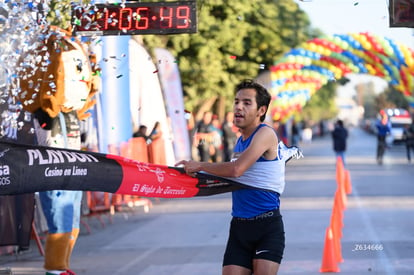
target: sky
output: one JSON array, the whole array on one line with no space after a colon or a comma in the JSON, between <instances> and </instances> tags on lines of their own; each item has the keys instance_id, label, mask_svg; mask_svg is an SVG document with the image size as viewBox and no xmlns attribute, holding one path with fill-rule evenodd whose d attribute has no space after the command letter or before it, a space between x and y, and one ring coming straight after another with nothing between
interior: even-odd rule
<instances>
[{"instance_id":1,"label":"sky","mask_svg":"<svg viewBox=\"0 0 414 275\"><path fill-rule=\"evenodd\" d=\"M414 42L413 28L389 28L389 19L388 6L389 0L295 0L299 5L310 17L312 26L317 27L327 34L343 34L359 32L369 32L373 34L384 36L413 48Z\"/></svg>"},{"instance_id":2,"label":"sky","mask_svg":"<svg viewBox=\"0 0 414 275\"><path fill-rule=\"evenodd\" d=\"M294 0L299 4L300 8L307 13L311 21L311 25L320 29L327 35L366 32L390 38L394 41L405 45L414 49L414 28L389 28L389 15L388 8L389 0ZM354 94L353 87L358 83L363 82L374 81L376 92L380 92L387 86L386 82L376 77L370 77L359 75L353 75L349 77L352 81L338 91L340 96L351 96Z\"/></svg>"}]
</instances>

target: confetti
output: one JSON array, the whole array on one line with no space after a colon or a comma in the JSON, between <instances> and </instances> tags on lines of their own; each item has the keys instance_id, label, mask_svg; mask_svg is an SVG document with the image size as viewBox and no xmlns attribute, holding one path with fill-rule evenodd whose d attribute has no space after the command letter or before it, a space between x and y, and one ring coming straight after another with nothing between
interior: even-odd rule
<instances>
[{"instance_id":1,"label":"confetti","mask_svg":"<svg viewBox=\"0 0 414 275\"><path fill-rule=\"evenodd\" d=\"M121 74L117 76L116 77L116 78L120 78L124 75Z\"/></svg>"},{"instance_id":2,"label":"confetti","mask_svg":"<svg viewBox=\"0 0 414 275\"><path fill-rule=\"evenodd\" d=\"M157 70L156 70L152 73L157 73L159 71Z\"/></svg>"},{"instance_id":3,"label":"confetti","mask_svg":"<svg viewBox=\"0 0 414 275\"><path fill-rule=\"evenodd\" d=\"M237 60L237 56L230 56L230 58L235 60L236 58Z\"/></svg>"},{"instance_id":4,"label":"confetti","mask_svg":"<svg viewBox=\"0 0 414 275\"><path fill-rule=\"evenodd\" d=\"M356 6L360 3L358 2L356 2L355 1L354 6Z\"/></svg>"}]
</instances>

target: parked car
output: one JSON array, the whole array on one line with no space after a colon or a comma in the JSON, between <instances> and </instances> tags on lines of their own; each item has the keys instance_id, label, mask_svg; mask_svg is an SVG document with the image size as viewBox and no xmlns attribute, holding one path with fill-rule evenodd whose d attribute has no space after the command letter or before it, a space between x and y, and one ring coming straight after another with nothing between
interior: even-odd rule
<instances>
[{"instance_id":1,"label":"parked car","mask_svg":"<svg viewBox=\"0 0 414 275\"><path fill-rule=\"evenodd\" d=\"M395 144L400 143L404 141L404 137L403 132L404 132L404 128L406 125L410 125L412 123L412 119L410 114L407 110L400 108L389 108L384 110L387 114L391 123L391 135L387 138L387 142L390 144Z\"/></svg>"}]
</instances>

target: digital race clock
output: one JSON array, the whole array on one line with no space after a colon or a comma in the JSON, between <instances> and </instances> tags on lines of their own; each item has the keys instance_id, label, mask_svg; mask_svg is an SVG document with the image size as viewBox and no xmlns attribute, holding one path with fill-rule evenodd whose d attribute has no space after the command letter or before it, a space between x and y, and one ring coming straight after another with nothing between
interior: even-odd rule
<instances>
[{"instance_id":1,"label":"digital race clock","mask_svg":"<svg viewBox=\"0 0 414 275\"><path fill-rule=\"evenodd\" d=\"M83 6L72 6L72 19L73 33L84 36L99 35L127 35L150 34L166 34L189 33L195 33L197 30L196 5L195 1L179 1L175 2L152 2L148 3L136 2L126 2L118 4L96 4L85 7Z\"/></svg>"}]
</instances>

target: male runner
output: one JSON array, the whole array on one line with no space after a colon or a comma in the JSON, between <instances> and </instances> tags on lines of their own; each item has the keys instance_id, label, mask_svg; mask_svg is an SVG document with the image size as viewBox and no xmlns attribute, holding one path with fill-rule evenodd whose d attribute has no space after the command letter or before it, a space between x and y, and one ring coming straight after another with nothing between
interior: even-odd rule
<instances>
[{"instance_id":1,"label":"male runner","mask_svg":"<svg viewBox=\"0 0 414 275\"><path fill-rule=\"evenodd\" d=\"M285 183L285 167L286 157L281 153L283 149L273 128L263 123L271 98L267 90L262 86L250 80L245 80L236 86L236 94L234 102L234 124L240 129L241 135L236 144L232 161L219 163L198 162L192 160L188 161L182 160L175 165L183 165L186 173L193 176L198 172L204 172L223 177L227 177L252 187L232 192L232 218L227 246L224 256L222 275L246 275L251 274L272 275L277 274L283 254L285 243L284 228L282 218L279 211L280 202L279 197L283 191Z\"/></svg>"}]
</instances>

